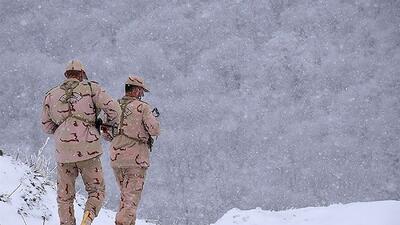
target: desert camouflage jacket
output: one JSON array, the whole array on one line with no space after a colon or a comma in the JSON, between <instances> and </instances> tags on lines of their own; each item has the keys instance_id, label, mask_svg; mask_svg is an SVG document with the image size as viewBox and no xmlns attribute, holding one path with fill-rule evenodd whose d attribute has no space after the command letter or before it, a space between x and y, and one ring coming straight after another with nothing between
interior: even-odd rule
<instances>
[{"instance_id":1,"label":"desert camouflage jacket","mask_svg":"<svg viewBox=\"0 0 400 225\"><path fill-rule=\"evenodd\" d=\"M45 97L43 105L42 118L42 126L44 131L49 134L54 134L56 149L56 160L61 163L83 161L95 157L103 153L100 142L100 135L94 125L96 117L96 113L101 110L106 114L108 124L117 124L121 112L118 103L112 99L101 86L94 82L84 81L80 82L76 79L67 79L60 85L50 90Z\"/></svg>"},{"instance_id":2,"label":"desert camouflage jacket","mask_svg":"<svg viewBox=\"0 0 400 225\"><path fill-rule=\"evenodd\" d=\"M156 118L152 114L150 106L145 102L133 97L126 96L119 100L122 109L123 115L121 115L119 133L111 142L110 151L111 163L112 167L128 167L132 166L149 167L149 149L147 143L150 136L158 136L160 133L160 125Z\"/></svg>"}]
</instances>

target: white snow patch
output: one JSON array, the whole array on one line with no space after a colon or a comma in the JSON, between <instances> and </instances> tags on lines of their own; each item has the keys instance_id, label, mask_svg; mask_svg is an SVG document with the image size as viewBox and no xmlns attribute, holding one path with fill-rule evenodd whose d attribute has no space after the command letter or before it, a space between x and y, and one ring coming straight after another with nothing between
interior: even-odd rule
<instances>
[{"instance_id":1,"label":"white snow patch","mask_svg":"<svg viewBox=\"0 0 400 225\"><path fill-rule=\"evenodd\" d=\"M326 207L312 207L282 211L268 211L258 208L251 210L241 210L234 208L229 211L213 225L290 225L400 225L400 201L379 201L377 202L361 202L346 204L337 204Z\"/></svg>"},{"instance_id":2,"label":"white snow patch","mask_svg":"<svg viewBox=\"0 0 400 225\"><path fill-rule=\"evenodd\" d=\"M24 224L31 225L58 225L59 223L57 208L55 185L40 174L35 172L25 164L17 162L8 156L2 156L0 160L0 225ZM98 217L94 220L93 225L97 225L114 224L115 212L106 209L102 209ZM75 216L77 220L77 224L80 224L80 220L83 215L83 209L85 198L77 194L77 199L75 203ZM155 225L151 223L147 223L143 220L138 220L136 224L141 225Z\"/></svg>"}]
</instances>

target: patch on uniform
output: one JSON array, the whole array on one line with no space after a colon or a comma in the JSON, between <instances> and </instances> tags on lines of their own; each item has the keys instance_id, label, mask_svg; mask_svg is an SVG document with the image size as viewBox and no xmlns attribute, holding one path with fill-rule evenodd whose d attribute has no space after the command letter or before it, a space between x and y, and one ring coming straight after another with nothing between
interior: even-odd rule
<instances>
[{"instance_id":1,"label":"patch on uniform","mask_svg":"<svg viewBox=\"0 0 400 225\"><path fill-rule=\"evenodd\" d=\"M71 94L65 94L60 97L59 101L60 101L64 103L76 103L82 99L83 97L80 93L74 92Z\"/></svg>"},{"instance_id":2,"label":"patch on uniform","mask_svg":"<svg viewBox=\"0 0 400 225\"><path fill-rule=\"evenodd\" d=\"M124 111L124 117L127 117L132 114L132 112L127 106Z\"/></svg>"}]
</instances>

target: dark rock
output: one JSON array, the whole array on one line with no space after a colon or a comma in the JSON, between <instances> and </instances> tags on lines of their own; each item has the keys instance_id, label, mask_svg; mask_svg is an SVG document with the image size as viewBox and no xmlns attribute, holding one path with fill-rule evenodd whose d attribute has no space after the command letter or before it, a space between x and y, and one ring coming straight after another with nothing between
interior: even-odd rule
<instances>
[{"instance_id":1,"label":"dark rock","mask_svg":"<svg viewBox=\"0 0 400 225\"><path fill-rule=\"evenodd\" d=\"M0 149L0 156L3 156L3 150Z\"/></svg>"}]
</instances>

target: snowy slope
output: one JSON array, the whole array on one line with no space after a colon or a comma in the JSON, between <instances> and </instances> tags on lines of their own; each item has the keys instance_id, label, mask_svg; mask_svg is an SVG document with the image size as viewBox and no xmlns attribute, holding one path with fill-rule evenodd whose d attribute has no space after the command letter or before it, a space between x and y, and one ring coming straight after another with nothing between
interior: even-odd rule
<instances>
[{"instance_id":1,"label":"snowy slope","mask_svg":"<svg viewBox=\"0 0 400 225\"><path fill-rule=\"evenodd\" d=\"M237 209L233 209L229 211L213 225L296 225L400 225L400 201L381 201L379 202L369 202L345 204L346 205L339 204L326 207L313 207L274 212L272 211L266 211L259 208L244 211Z\"/></svg>"},{"instance_id":2,"label":"snowy slope","mask_svg":"<svg viewBox=\"0 0 400 225\"><path fill-rule=\"evenodd\" d=\"M59 225L56 198L56 193L53 183L46 180L41 174L33 172L28 166L14 160L10 157L0 157L0 225L25 225ZM114 212L110 210L102 209L98 218L94 221L93 225L97 225L114 224ZM85 199L81 196L77 195L77 200L75 203L75 215L79 224L82 217L83 211L82 206ZM152 225L143 221L137 221L137 225Z\"/></svg>"},{"instance_id":3,"label":"snowy slope","mask_svg":"<svg viewBox=\"0 0 400 225\"><path fill-rule=\"evenodd\" d=\"M379 202L369 202L333 205L326 207L313 207L274 212L260 209L246 210L233 209L229 211L213 225L400 225L400 201L381 201ZM38 173L32 172L31 168L7 156L0 158L0 225L13 225L17 224L40 225L58 225L57 207L56 200L56 192L52 183L48 181ZM115 213L109 210L103 209L93 225L114 224L113 220ZM82 216L83 210L81 206L84 201L83 197L79 196L75 206L77 223ZM137 225L152 225L139 219Z\"/></svg>"}]
</instances>

